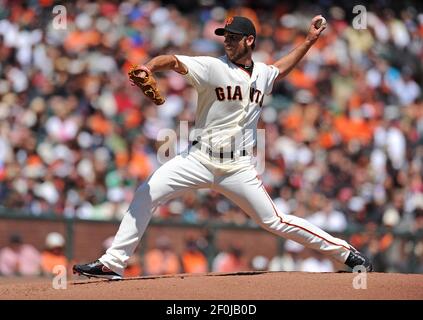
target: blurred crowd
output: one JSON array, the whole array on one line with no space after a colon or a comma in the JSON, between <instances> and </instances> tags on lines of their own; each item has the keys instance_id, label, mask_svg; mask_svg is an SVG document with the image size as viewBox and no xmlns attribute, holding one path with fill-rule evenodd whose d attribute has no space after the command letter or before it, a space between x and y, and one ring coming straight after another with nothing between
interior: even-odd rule
<instances>
[{"instance_id":1,"label":"blurred crowd","mask_svg":"<svg viewBox=\"0 0 423 320\"><path fill-rule=\"evenodd\" d=\"M265 0L261 6L243 0L231 7L232 2L200 1L183 12L184 0L169 4L156 1L77 1L63 4L66 10L54 11L55 1L0 1L0 169L0 205L6 213L11 207L36 215L52 214L85 219L120 219L126 210L137 186L162 164L156 153L163 143L157 138L161 129L173 129L178 135L184 122L192 129L196 106L196 93L179 74L171 72L159 74L159 87L168 101L157 108L129 83L126 75L130 65L144 63L158 54L223 55L221 39L212 33L231 15L246 15L256 23L258 39L253 59L270 64L287 53L304 40L311 18L316 14L324 14L330 24L319 40L287 78L274 86L273 94L265 100L260 126L266 133L265 170L261 179L281 212L302 217L331 232L341 232L356 225L365 226L367 233L354 235L350 239L353 245L364 248L374 256L398 245L394 255L399 262L403 252L414 250L418 256L423 256L423 242L410 249L402 243L396 244L392 235L379 236L376 229L381 226L389 230L417 233L423 230L423 69L423 15L419 4L403 6L397 3L391 7L376 1L367 7L364 29L353 29L353 6L333 4L329 1L276 4ZM173 219L193 223L215 220L238 224L253 223L242 211L225 198L211 191L191 192L157 209L155 219ZM174 149L179 152L188 144L181 136L174 141Z\"/></svg>"},{"instance_id":2,"label":"blurred crowd","mask_svg":"<svg viewBox=\"0 0 423 320\"><path fill-rule=\"evenodd\" d=\"M286 241L284 252L271 258L261 255L248 257L240 244L229 244L213 255L209 256L210 251L209 244L204 237L186 237L183 248L179 251L175 250L175 245L168 236L163 235L155 239L153 246L142 254L136 253L128 260L126 269L124 271L124 277L150 276L167 275L183 273L205 273L210 272L231 273L243 271L292 271L315 272L333 272L339 270L344 270L344 266L335 265L328 259L292 241ZM71 268L74 261L70 261L65 254L66 243L64 237L59 232L51 232L46 235L44 247L40 250L31 244L24 241L23 237L18 232L10 235L8 245L0 249L0 277L15 277L19 276L30 277L53 277L60 274L69 278L73 278ZM107 250L113 240L113 235L103 241L102 250Z\"/></svg>"},{"instance_id":3,"label":"blurred crowd","mask_svg":"<svg viewBox=\"0 0 423 320\"><path fill-rule=\"evenodd\" d=\"M51 232L46 235L43 248L39 250L31 244L26 242L20 233L12 233L9 237L9 243L0 250L0 276L42 276L51 277L58 274L62 274L69 271L70 264L64 252L66 243L63 235L57 232Z\"/></svg>"}]
</instances>

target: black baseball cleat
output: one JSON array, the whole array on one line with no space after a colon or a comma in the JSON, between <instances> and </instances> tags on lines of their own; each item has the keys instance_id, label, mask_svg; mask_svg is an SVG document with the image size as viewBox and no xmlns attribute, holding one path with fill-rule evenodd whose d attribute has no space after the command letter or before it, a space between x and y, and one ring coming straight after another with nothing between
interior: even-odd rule
<instances>
[{"instance_id":1,"label":"black baseball cleat","mask_svg":"<svg viewBox=\"0 0 423 320\"><path fill-rule=\"evenodd\" d=\"M102 278L111 280L115 280L122 279L122 276L114 272L104 265L98 260L95 261L87 264L75 265L73 267L73 273L86 276L90 278L91 277Z\"/></svg>"},{"instance_id":2,"label":"black baseball cleat","mask_svg":"<svg viewBox=\"0 0 423 320\"><path fill-rule=\"evenodd\" d=\"M374 271L373 266L369 259L360 252L351 246L350 254L345 262L345 264L349 267L354 270L354 268L358 266L362 266L364 267L366 272L372 272Z\"/></svg>"}]
</instances>

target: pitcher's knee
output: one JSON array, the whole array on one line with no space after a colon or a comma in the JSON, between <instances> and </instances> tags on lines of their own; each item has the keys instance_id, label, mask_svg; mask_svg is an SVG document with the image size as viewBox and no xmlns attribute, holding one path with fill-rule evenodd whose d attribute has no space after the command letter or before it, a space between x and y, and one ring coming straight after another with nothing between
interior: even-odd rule
<instances>
[{"instance_id":1,"label":"pitcher's knee","mask_svg":"<svg viewBox=\"0 0 423 320\"><path fill-rule=\"evenodd\" d=\"M136 191L134 196L134 200L142 204L142 206L149 208L151 207L155 207L164 203L168 201L169 197L172 193L172 189L168 186L159 184L156 182L146 181L140 185Z\"/></svg>"},{"instance_id":2,"label":"pitcher's knee","mask_svg":"<svg viewBox=\"0 0 423 320\"><path fill-rule=\"evenodd\" d=\"M148 208L152 206L153 202L150 193L150 188L147 182L142 183L137 189L135 193L132 201L130 205L130 210L137 210L137 211L142 208Z\"/></svg>"}]
</instances>

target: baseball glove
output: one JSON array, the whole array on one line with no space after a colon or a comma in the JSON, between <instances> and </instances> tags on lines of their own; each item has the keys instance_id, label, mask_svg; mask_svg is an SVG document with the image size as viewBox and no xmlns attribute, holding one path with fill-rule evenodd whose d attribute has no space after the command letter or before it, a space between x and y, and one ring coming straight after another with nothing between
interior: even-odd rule
<instances>
[{"instance_id":1,"label":"baseball glove","mask_svg":"<svg viewBox=\"0 0 423 320\"><path fill-rule=\"evenodd\" d=\"M164 104L165 100L160 93L157 87L157 83L150 70L143 66L133 65L129 71L128 74L132 84L138 86L145 95L157 105ZM146 75L144 76L143 71Z\"/></svg>"}]
</instances>

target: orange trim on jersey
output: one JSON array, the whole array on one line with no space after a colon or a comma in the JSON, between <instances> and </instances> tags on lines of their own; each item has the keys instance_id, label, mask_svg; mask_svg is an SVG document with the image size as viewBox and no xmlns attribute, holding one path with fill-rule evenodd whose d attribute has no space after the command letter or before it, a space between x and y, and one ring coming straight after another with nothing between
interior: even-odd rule
<instances>
[{"instance_id":1,"label":"orange trim on jersey","mask_svg":"<svg viewBox=\"0 0 423 320\"><path fill-rule=\"evenodd\" d=\"M296 227L305 231L331 244L343 247L348 250L350 251L351 249L344 246L345 245L337 244L326 239L303 227L293 224L283 221L282 217L278 215L277 209L276 209L272 199L270 197L264 187L263 185L262 187L266 195L269 199L271 203L275 213L278 218L280 219L281 223L283 223L291 226Z\"/></svg>"}]
</instances>

